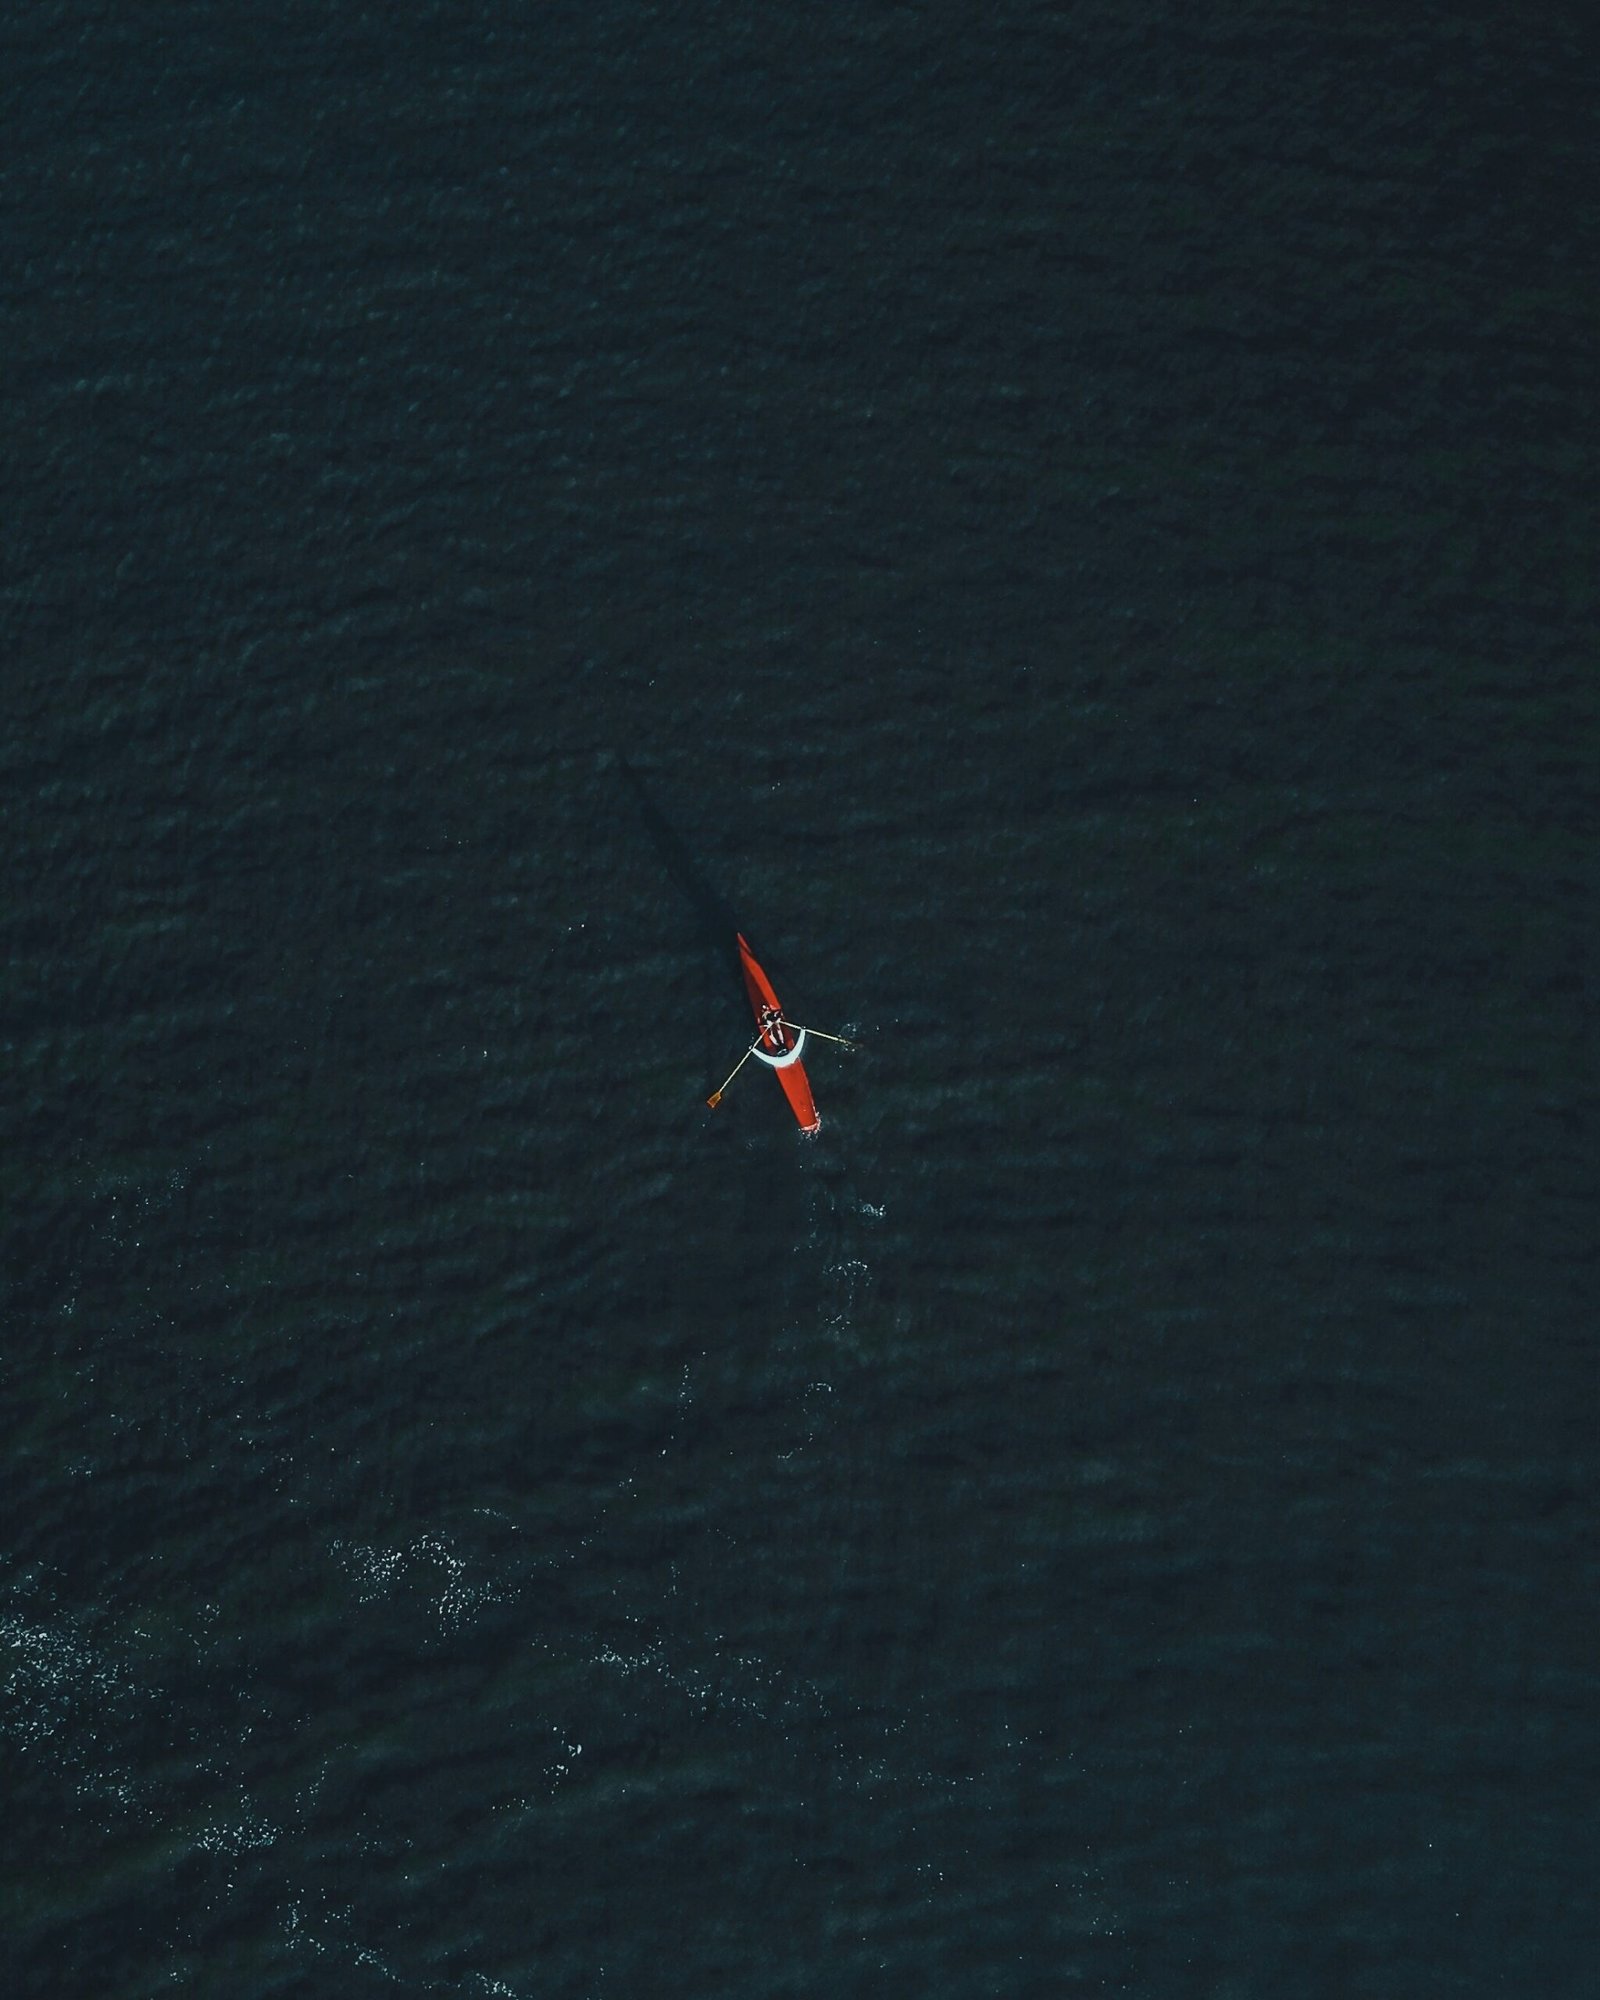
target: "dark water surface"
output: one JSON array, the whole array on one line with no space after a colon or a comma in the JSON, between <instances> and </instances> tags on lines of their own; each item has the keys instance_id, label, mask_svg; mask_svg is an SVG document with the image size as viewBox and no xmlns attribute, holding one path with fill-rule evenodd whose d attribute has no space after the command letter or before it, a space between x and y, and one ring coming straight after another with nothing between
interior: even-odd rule
<instances>
[{"instance_id":1,"label":"dark water surface","mask_svg":"<svg viewBox=\"0 0 1600 2000\"><path fill-rule=\"evenodd\" d=\"M504 6L23 5L3 27L3 924L4 1536L0 1615L4 1991L22 1996L458 1994L463 1996L1578 1995L1596 1991L1595 546L1595 108L1573 31L1505 9ZM825 1129L807 1145L762 1074L701 1109L749 1031L711 901L737 912L797 1017L865 1040L810 1062Z\"/></svg>"}]
</instances>

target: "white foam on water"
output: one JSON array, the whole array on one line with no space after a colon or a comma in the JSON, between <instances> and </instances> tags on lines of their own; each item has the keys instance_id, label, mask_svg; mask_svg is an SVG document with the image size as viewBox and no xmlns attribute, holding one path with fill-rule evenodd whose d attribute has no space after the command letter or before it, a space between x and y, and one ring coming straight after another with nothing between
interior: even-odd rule
<instances>
[{"instance_id":1,"label":"white foam on water","mask_svg":"<svg viewBox=\"0 0 1600 2000\"><path fill-rule=\"evenodd\" d=\"M432 1970L411 1975L352 1933L354 1910L350 1905L331 1905L324 1897L321 1911L308 1911L306 1896L297 1894L279 1911L279 1930L287 1948L361 1969L405 1990L431 1994L493 1995L502 2000L529 2000L525 1991L483 1971L468 1972L461 1981L445 1983Z\"/></svg>"},{"instance_id":2,"label":"white foam on water","mask_svg":"<svg viewBox=\"0 0 1600 2000\"><path fill-rule=\"evenodd\" d=\"M237 1806L229 1812L216 1814L196 1839L194 1845L202 1851L233 1857L274 1846L282 1830L259 1813L241 1787Z\"/></svg>"},{"instance_id":3,"label":"white foam on water","mask_svg":"<svg viewBox=\"0 0 1600 2000\"><path fill-rule=\"evenodd\" d=\"M105 1733L148 1707L154 1695L101 1647L86 1641L72 1620L13 1612L0 1616L0 1738L43 1766L73 1779L76 1797L106 1809L105 1825L149 1813L148 1789L125 1764L108 1756Z\"/></svg>"},{"instance_id":4,"label":"white foam on water","mask_svg":"<svg viewBox=\"0 0 1600 2000\"><path fill-rule=\"evenodd\" d=\"M713 1665L705 1667L673 1657L659 1637L635 1649L624 1650L608 1642L600 1644L593 1663L625 1678L645 1677L674 1692L702 1714L716 1713L737 1720L778 1727L800 1719L826 1719L829 1712L826 1697L817 1686L774 1669L753 1652L714 1653Z\"/></svg>"},{"instance_id":5,"label":"white foam on water","mask_svg":"<svg viewBox=\"0 0 1600 2000\"><path fill-rule=\"evenodd\" d=\"M430 1530L399 1546L353 1543L337 1537L331 1545L331 1553L355 1579L360 1603L370 1603L390 1596L402 1579L431 1568L444 1582L435 1607L442 1629L453 1632L486 1603L510 1601L517 1595L516 1589L491 1581L471 1581L466 1559L457 1554L446 1538Z\"/></svg>"},{"instance_id":6,"label":"white foam on water","mask_svg":"<svg viewBox=\"0 0 1600 2000\"><path fill-rule=\"evenodd\" d=\"M36 1623L14 1613L0 1617L0 1733L24 1749L34 1749L80 1726L91 1726L96 1711L136 1693L134 1682L123 1672L64 1625Z\"/></svg>"},{"instance_id":7,"label":"white foam on water","mask_svg":"<svg viewBox=\"0 0 1600 2000\"><path fill-rule=\"evenodd\" d=\"M858 1257L850 1257L831 1263L824 1268L823 1276L834 1288L836 1303L824 1322L827 1333L838 1335L848 1334L853 1328L858 1297L863 1296L871 1280L871 1270L865 1260Z\"/></svg>"}]
</instances>

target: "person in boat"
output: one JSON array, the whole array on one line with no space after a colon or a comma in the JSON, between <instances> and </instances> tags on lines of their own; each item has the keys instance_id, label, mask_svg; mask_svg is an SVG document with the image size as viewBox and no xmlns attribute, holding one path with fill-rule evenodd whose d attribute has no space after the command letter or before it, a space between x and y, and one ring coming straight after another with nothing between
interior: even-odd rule
<instances>
[{"instance_id":1,"label":"person in boat","mask_svg":"<svg viewBox=\"0 0 1600 2000\"><path fill-rule=\"evenodd\" d=\"M770 1053L785 1053L791 1045L783 1024L780 1010L767 1006L762 1012L761 1021L762 1037Z\"/></svg>"}]
</instances>

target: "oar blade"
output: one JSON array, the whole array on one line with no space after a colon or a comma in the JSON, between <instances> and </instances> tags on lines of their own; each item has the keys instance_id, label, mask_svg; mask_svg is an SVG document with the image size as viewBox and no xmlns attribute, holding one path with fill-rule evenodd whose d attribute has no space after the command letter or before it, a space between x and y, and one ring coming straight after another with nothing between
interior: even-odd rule
<instances>
[{"instance_id":1,"label":"oar blade","mask_svg":"<svg viewBox=\"0 0 1600 2000\"><path fill-rule=\"evenodd\" d=\"M749 1049L747 1049L724 1082L706 1101L708 1108L716 1108L720 1102L725 1091L740 1072L754 1050L755 1044Z\"/></svg>"}]
</instances>

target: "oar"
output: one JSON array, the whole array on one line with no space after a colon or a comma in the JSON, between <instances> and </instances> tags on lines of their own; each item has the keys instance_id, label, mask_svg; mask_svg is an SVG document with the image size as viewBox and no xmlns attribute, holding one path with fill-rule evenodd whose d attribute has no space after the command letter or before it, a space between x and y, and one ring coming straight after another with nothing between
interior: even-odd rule
<instances>
[{"instance_id":1,"label":"oar","mask_svg":"<svg viewBox=\"0 0 1600 2000\"><path fill-rule=\"evenodd\" d=\"M722 1085L707 1098L706 1103L709 1108L717 1108L724 1093L749 1058L755 1051L757 1044L751 1044Z\"/></svg>"},{"instance_id":2,"label":"oar","mask_svg":"<svg viewBox=\"0 0 1600 2000\"><path fill-rule=\"evenodd\" d=\"M812 1028L803 1029L784 1018L781 1025L796 1032L809 1034L853 1050L859 1045L852 1040Z\"/></svg>"}]
</instances>

